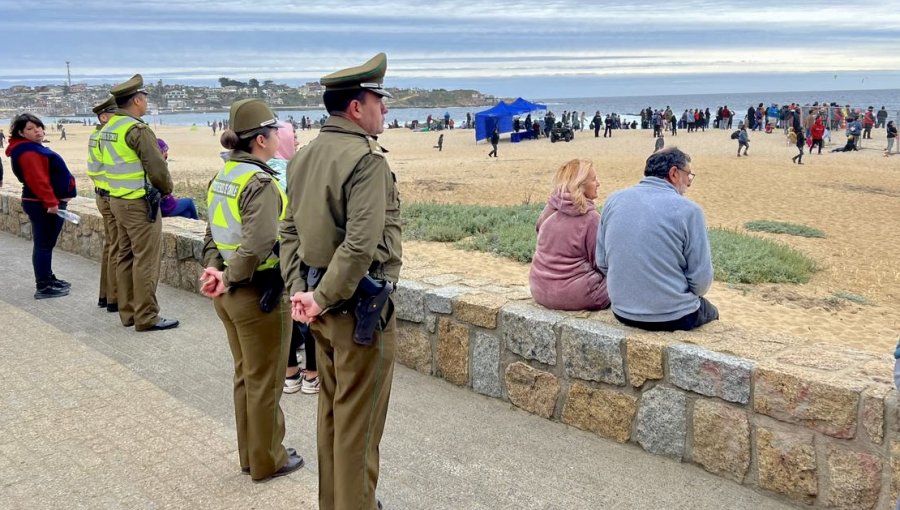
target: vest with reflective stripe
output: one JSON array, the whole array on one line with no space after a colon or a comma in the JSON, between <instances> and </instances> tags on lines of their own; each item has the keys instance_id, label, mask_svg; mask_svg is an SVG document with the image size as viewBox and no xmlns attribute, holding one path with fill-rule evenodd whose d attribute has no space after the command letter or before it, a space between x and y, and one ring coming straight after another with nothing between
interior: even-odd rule
<instances>
[{"instance_id":1,"label":"vest with reflective stripe","mask_svg":"<svg viewBox=\"0 0 900 510\"><path fill-rule=\"evenodd\" d=\"M128 129L141 121L128 116L114 115L100 131L101 169L104 173L109 184L110 196L118 198L133 199L138 199L145 196L145 173L139 157L135 151L127 145L125 138Z\"/></svg>"},{"instance_id":2,"label":"vest with reflective stripe","mask_svg":"<svg viewBox=\"0 0 900 510\"><path fill-rule=\"evenodd\" d=\"M233 161L228 161L213 181L209 188L207 198L207 212L212 237L226 264L241 245L241 236L242 220L239 207L239 197L252 176L263 171L257 166L252 164ZM282 200L281 212L279 216L279 221L284 220L287 210L288 198L284 191L275 183ZM256 269L261 270L275 267L280 259L273 253Z\"/></svg>"},{"instance_id":3,"label":"vest with reflective stripe","mask_svg":"<svg viewBox=\"0 0 900 510\"><path fill-rule=\"evenodd\" d=\"M87 163L87 175L92 180L94 187L102 190L109 191L110 187L105 172L102 167L102 152L100 146L100 132L102 128L98 128L89 135L89 148Z\"/></svg>"}]
</instances>

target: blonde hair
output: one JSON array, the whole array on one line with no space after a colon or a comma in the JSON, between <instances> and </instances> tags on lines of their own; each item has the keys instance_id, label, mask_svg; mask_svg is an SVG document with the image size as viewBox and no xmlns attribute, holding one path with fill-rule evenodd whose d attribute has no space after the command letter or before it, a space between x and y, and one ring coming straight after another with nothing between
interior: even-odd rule
<instances>
[{"instance_id":1,"label":"blonde hair","mask_svg":"<svg viewBox=\"0 0 900 510\"><path fill-rule=\"evenodd\" d=\"M583 184L587 181L590 172L594 167L593 162L589 160L577 159L573 159L560 167L557 171L552 181L553 193L557 194L564 193L568 193L572 201L581 213L587 212L589 208L588 201L584 194Z\"/></svg>"}]
</instances>

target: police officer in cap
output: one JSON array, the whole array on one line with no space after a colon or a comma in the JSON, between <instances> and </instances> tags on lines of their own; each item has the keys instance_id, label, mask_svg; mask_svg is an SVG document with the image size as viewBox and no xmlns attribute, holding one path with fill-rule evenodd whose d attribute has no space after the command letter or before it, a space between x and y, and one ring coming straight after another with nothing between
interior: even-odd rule
<instances>
[{"instance_id":1,"label":"police officer in cap","mask_svg":"<svg viewBox=\"0 0 900 510\"><path fill-rule=\"evenodd\" d=\"M116 258L118 251L118 235L116 223L110 208L110 187L102 166L102 154L100 146L100 136L101 130L117 110L115 98L111 96L103 102L95 106L92 110L98 118L99 123L96 128L89 136L89 141L87 165L87 174L94 186L96 205L103 219L105 233L101 257L101 269L98 307L106 308L108 312L117 312Z\"/></svg>"},{"instance_id":2,"label":"police officer in cap","mask_svg":"<svg viewBox=\"0 0 900 510\"><path fill-rule=\"evenodd\" d=\"M112 88L110 92L115 98L118 108L100 132L100 141L102 169L109 184L110 207L118 228L118 252L116 266L119 317L124 326L134 326L136 331L162 330L177 327L179 321L160 317L156 293L159 277L162 224L159 214L158 194L172 193L173 183L153 132L141 118L148 110L148 92L144 89L142 75L136 74L129 80Z\"/></svg>"},{"instance_id":3,"label":"police officer in cap","mask_svg":"<svg viewBox=\"0 0 900 510\"><path fill-rule=\"evenodd\" d=\"M230 129L222 132L221 144L230 151L224 167L210 183L207 200L208 222L203 253L204 271L201 292L214 299L215 310L224 324L234 360L234 399L241 469L257 481L288 474L303 466L304 461L294 449L282 446L285 430L284 416L279 404L287 362L292 323L279 266L277 235L279 223L287 209L287 198L277 183L275 172L265 162L273 158L278 147L277 120L267 105L260 100L249 99L233 102L230 112Z\"/></svg>"},{"instance_id":4,"label":"police officer in cap","mask_svg":"<svg viewBox=\"0 0 900 510\"><path fill-rule=\"evenodd\" d=\"M363 65L327 75L320 80L325 87L324 104L330 115L317 138L297 153L287 169L290 212L282 225L282 273L291 293L293 319L308 323L316 341L316 353L320 382L317 428L319 475L319 506L321 510L370 509L381 507L375 496L379 470L379 450L390 394L396 343L396 327L392 304L388 298L378 317L378 327L368 345L355 341L360 322L355 310L367 282L386 290L398 281L401 265L400 203L395 177L376 138L384 130L385 97L392 97L381 85L386 69L386 57L382 52Z\"/></svg>"}]
</instances>

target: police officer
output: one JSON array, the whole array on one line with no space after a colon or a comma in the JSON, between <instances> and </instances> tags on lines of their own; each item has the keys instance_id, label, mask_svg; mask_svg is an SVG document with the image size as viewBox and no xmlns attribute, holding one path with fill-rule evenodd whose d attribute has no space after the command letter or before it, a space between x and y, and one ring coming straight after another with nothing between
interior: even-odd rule
<instances>
[{"instance_id":1,"label":"police officer","mask_svg":"<svg viewBox=\"0 0 900 510\"><path fill-rule=\"evenodd\" d=\"M392 97L381 85L386 69L386 57L382 52L363 65L324 76L320 83L325 86L324 103L329 115L317 138L297 153L288 168L289 215L282 224L282 273L291 292L294 319L309 323L316 342L316 353L320 382L317 428L319 475L319 506L321 510L374 509L380 506L375 497L379 468L379 449L389 400L396 343L396 328L392 304L389 300L381 313L380 329L369 346L355 343L357 289L367 276L387 287L398 280L401 266L400 202L395 177L376 138L384 129L385 97Z\"/></svg>"},{"instance_id":2,"label":"police officer","mask_svg":"<svg viewBox=\"0 0 900 510\"><path fill-rule=\"evenodd\" d=\"M106 308L108 312L118 312L116 285L116 261L118 242L117 226L110 208L109 184L102 167L102 155L100 145L100 132L117 109L115 98L111 95L108 99L94 107L92 111L98 118L99 123L94 132L90 133L89 140L87 167L87 174L94 185L96 205L103 219L104 229L105 234L101 257L101 270L98 306Z\"/></svg>"},{"instance_id":3,"label":"police officer","mask_svg":"<svg viewBox=\"0 0 900 510\"><path fill-rule=\"evenodd\" d=\"M159 217L159 203L152 198L158 193L167 194L172 193L173 183L153 132L141 118L148 110L148 92L144 89L142 75L136 74L129 80L113 87L110 92L115 98L118 109L101 130L100 139L102 168L110 187L110 207L118 228L118 252L116 262L118 309L121 322L126 327L134 325L136 331L163 330L179 326L178 320L160 318L156 293L159 276L162 223Z\"/></svg>"},{"instance_id":4,"label":"police officer","mask_svg":"<svg viewBox=\"0 0 900 510\"><path fill-rule=\"evenodd\" d=\"M294 450L282 447L285 430L284 417L279 404L287 362L292 323L280 271L277 245L278 223L286 215L287 197L278 185L275 173L265 162L273 158L278 146L276 117L264 102L254 99L235 101L230 110L230 129L222 132L221 144L230 151L224 167L210 183L207 199L208 223L203 254L205 269L201 291L214 299L215 309L225 327L234 360L234 400L241 467L255 481L285 475L303 466L303 460Z\"/></svg>"}]
</instances>

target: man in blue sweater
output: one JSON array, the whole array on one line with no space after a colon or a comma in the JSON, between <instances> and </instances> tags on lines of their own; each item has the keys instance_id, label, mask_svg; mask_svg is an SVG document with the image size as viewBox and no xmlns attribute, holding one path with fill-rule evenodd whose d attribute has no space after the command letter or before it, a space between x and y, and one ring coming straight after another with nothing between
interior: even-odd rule
<instances>
[{"instance_id":1,"label":"man in blue sweater","mask_svg":"<svg viewBox=\"0 0 900 510\"><path fill-rule=\"evenodd\" d=\"M635 186L613 193L605 203L598 233L596 258L598 270L607 275L608 291L614 316L624 324L652 331L691 330L718 318L718 309L702 296L709 290L713 280L713 270L705 220L701 207L683 196L693 181L690 156L673 147L654 152L647 160L643 179Z\"/></svg>"}]
</instances>

